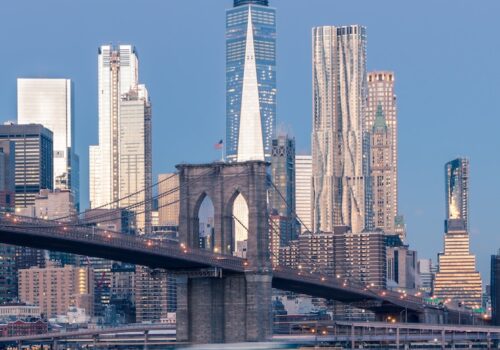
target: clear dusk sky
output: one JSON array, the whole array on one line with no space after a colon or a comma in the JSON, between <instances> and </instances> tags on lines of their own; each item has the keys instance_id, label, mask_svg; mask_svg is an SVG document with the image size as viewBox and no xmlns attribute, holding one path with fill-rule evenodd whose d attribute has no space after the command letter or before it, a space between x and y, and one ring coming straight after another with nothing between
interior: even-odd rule
<instances>
[{"instance_id":1,"label":"clear dusk sky","mask_svg":"<svg viewBox=\"0 0 500 350\"><path fill-rule=\"evenodd\" d=\"M278 124L293 131L299 153L310 152L311 108L311 27L319 25L361 24L368 28L368 70L391 70L395 72L399 125L399 146L400 212L406 216L409 244L423 257L435 259L443 244L444 194L444 163L458 156L467 156L471 159L470 216L472 250L477 256L484 284L489 284L489 255L500 249L500 61L500 1L427 0L407 1L269 0L278 13ZM5 1L0 6L0 120L16 120L16 77L52 77L73 79L75 86L77 152L80 156L82 205L88 206L88 145L97 143L97 47L109 43L133 44L138 48L140 63L140 80L148 86L153 106L153 124L154 174L172 171L178 162L209 162L221 156L212 145L225 136L225 9L233 5L231 0L16 0Z\"/></svg>"}]
</instances>

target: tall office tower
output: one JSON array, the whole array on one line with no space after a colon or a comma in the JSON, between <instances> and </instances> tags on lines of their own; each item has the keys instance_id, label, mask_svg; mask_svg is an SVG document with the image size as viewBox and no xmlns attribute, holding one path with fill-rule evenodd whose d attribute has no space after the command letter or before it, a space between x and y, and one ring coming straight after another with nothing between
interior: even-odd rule
<instances>
[{"instance_id":1,"label":"tall office tower","mask_svg":"<svg viewBox=\"0 0 500 350\"><path fill-rule=\"evenodd\" d=\"M151 228L152 192L152 167L151 106L147 91L144 85L138 85L137 87L124 94L121 100L120 109L119 132L119 198L126 198L118 204L122 207L127 207L143 201L143 204L134 207L133 211L136 212L136 221L138 228L144 231Z\"/></svg>"},{"instance_id":2,"label":"tall office tower","mask_svg":"<svg viewBox=\"0 0 500 350\"><path fill-rule=\"evenodd\" d=\"M77 208L79 204L79 159L75 152L75 134L73 85L70 79L17 79L17 115L18 124L41 124L53 132L53 145L54 189L70 189L74 196Z\"/></svg>"},{"instance_id":3,"label":"tall office tower","mask_svg":"<svg viewBox=\"0 0 500 350\"><path fill-rule=\"evenodd\" d=\"M135 285L135 273L136 269L135 265L123 263L113 263L111 270L111 293L110 304L115 306L116 312L121 318L121 323L135 323L135 293L134 289Z\"/></svg>"},{"instance_id":4,"label":"tall office tower","mask_svg":"<svg viewBox=\"0 0 500 350\"><path fill-rule=\"evenodd\" d=\"M370 170L370 175L371 183L370 185L372 222L372 229L376 228L381 229L388 234L395 234L395 222L397 214L396 197L396 192L393 186L396 174L393 162L392 149L392 134L389 128L383 111L382 104L379 104L377 108L376 117L371 129L370 138L370 159L371 163Z\"/></svg>"},{"instance_id":5,"label":"tall office tower","mask_svg":"<svg viewBox=\"0 0 500 350\"><path fill-rule=\"evenodd\" d=\"M371 142L371 183L373 222L373 228L380 228L390 234L395 232L394 222L398 212L398 172L397 161L398 157L397 148L397 113L396 96L394 90L394 73L383 71L368 72L367 80L368 92L365 126L365 130L372 133ZM383 161L378 157L383 157Z\"/></svg>"},{"instance_id":6,"label":"tall office tower","mask_svg":"<svg viewBox=\"0 0 500 350\"><path fill-rule=\"evenodd\" d=\"M410 250L408 245L405 245L399 236L394 234L388 236L386 232L385 240L386 248L386 281L388 289L399 290L403 290L409 292L414 292L416 288L417 251Z\"/></svg>"},{"instance_id":7,"label":"tall office tower","mask_svg":"<svg viewBox=\"0 0 500 350\"><path fill-rule=\"evenodd\" d=\"M353 232L361 232L365 227L365 183L367 178L366 147L363 128L366 98L366 31L364 27L357 25L339 27L327 26L313 28L313 120L312 143L313 173L313 231L333 232L334 226L350 226Z\"/></svg>"},{"instance_id":8,"label":"tall office tower","mask_svg":"<svg viewBox=\"0 0 500 350\"><path fill-rule=\"evenodd\" d=\"M271 179L277 189L271 189L269 201L270 208L276 210L278 214L282 216L291 217L295 211L295 139L287 136L289 135L281 135L272 140L271 169Z\"/></svg>"},{"instance_id":9,"label":"tall office tower","mask_svg":"<svg viewBox=\"0 0 500 350\"><path fill-rule=\"evenodd\" d=\"M138 83L138 58L135 48L130 45L120 45L116 47L109 45L104 45L99 48L98 61L99 120L99 145L91 146L89 150L90 172L90 199L92 208L104 206L113 208L120 207L146 200L146 204L151 202L151 108L146 88ZM139 228L147 231L151 215L143 216L138 215L137 222ZM147 207L140 206L134 210L138 213L150 212ZM144 189L137 196L133 195L127 198L126 202L117 200Z\"/></svg>"},{"instance_id":10,"label":"tall office tower","mask_svg":"<svg viewBox=\"0 0 500 350\"><path fill-rule=\"evenodd\" d=\"M276 12L274 8L269 7L268 0L234 0L234 6L226 12L226 156L228 161L264 160L271 158L272 140L276 132Z\"/></svg>"},{"instance_id":11,"label":"tall office tower","mask_svg":"<svg viewBox=\"0 0 500 350\"><path fill-rule=\"evenodd\" d=\"M312 159L311 155L296 155L295 160L295 189L296 193L295 196L296 200L295 205L296 214L300 223L300 233L303 233L312 229L311 224L311 204L312 200L311 196L312 178Z\"/></svg>"},{"instance_id":12,"label":"tall office tower","mask_svg":"<svg viewBox=\"0 0 500 350\"><path fill-rule=\"evenodd\" d=\"M285 225L279 225L280 231L279 233L281 245L285 245L291 240L296 238L298 226L296 223L295 212L295 139L285 135L281 135L272 140L271 171L271 179L274 185L269 189L269 207L273 215L282 216L285 220Z\"/></svg>"},{"instance_id":13,"label":"tall office tower","mask_svg":"<svg viewBox=\"0 0 500 350\"><path fill-rule=\"evenodd\" d=\"M14 141L15 145L15 206L18 208L23 208L34 204L35 197L38 195L41 189L53 189L53 133L49 130L41 125L37 124L23 125L7 124L9 125L0 125L0 140Z\"/></svg>"},{"instance_id":14,"label":"tall office tower","mask_svg":"<svg viewBox=\"0 0 500 350\"><path fill-rule=\"evenodd\" d=\"M14 208L15 204L14 200L15 188L15 143L12 141L4 140L0 140L0 208Z\"/></svg>"},{"instance_id":15,"label":"tall office tower","mask_svg":"<svg viewBox=\"0 0 500 350\"><path fill-rule=\"evenodd\" d=\"M91 296L92 286L92 271L88 268L84 267L64 266L66 267L49 266L45 268L34 267L19 271L19 299L23 302L25 302L40 306L41 311L48 317L53 317L59 315L63 315L67 313L69 306L83 307L88 315L92 315L92 300Z\"/></svg>"},{"instance_id":16,"label":"tall office tower","mask_svg":"<svg viewBox=\"0 0 500 350\"><path fill-rule=\"evenodd\" d=\"M500 251L495 255L491 255L491 276L490 280L492 313L492 324L500 327Z\"/></svg>"},{"instance_id":17,"label":"tall office tower","mask_svg":"<svg viewBox=\"0 0 500 350\"><path fill-rule=\"evenodd\" d=\"M159 222L160 226L179 226L179 214L180 206L179 202L180 197L179 182L179 176L174 173L158 174L158 192L159 197L158 200Z\"/></svg>"},{"instance_id":18,"label":"tall office tower","mask_svg":"<svg viewBox=\"0 0 500 350\"><path fill-rule=\"evenodd\" d=\"M446 207L446 220L445 225L447 225L449 221L454 220L463 224L463 229L468 231L468 190L469 168L469 160L465 158L457 158L445 164Z\"/></svg>"},{"instance_id":19,"label":"tall office tower","mask_svg":"<svg viewBox=\"0 0 500 350\"><path fill-rule=\"evenodd\" d=\"M450 298L472 308L477 308L481 307L482 287L481 277L476 268L475 256L470 253L470 246L468 229L468 191L469 161L463 157L450 162L445 165L446 207L444 250L438 257L438 271L435 276L434 287L434 296L442 298Z\"/></svg>"},{"instance_id":20,"label":"tall office tower","mask_svg":"<svg viewBox=\"0 0 500 350\"><path fill-rule=\"evenodd\" d=\"M435 268L432 264L432 259L419 259L417 262L417 277L416 275L417 283L417 287L419 290L429 296L432 292L432 288L434 279Z\"/></svg>"},{"instance_id":21,"label":"tall office tower","mask_svg":"<svg viewBox=\"0 0 500 350\"><path fill-rule=\"evenodd\" d=\"M17 298L17 270L15 262L16 262L16 251L15 247L10 245L0 244L0 304L13 301Z\"/></svg>"}]
</instances>

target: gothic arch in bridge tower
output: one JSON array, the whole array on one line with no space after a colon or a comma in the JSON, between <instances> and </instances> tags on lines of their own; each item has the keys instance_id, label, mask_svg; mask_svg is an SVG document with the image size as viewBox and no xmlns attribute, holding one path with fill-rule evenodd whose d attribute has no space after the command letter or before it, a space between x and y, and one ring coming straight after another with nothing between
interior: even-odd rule
<instances>
[{"instance_id":1,"label":"gothic arch in bridge tower","mask_svg":"<svg viewBox=\"0 0 500 350\"><path fill-rule=\"evenodd\" d=\"M246 257L251 265L268 270L270 266L268 244L267 180L267 163L260 161L250 161L241 163L215 163L198 165L184 164L178 165L180 194L180 207L179 238L181 242L193 248L199 248L199 225L198 214L201 204L207 196L212 199L214 210L214 229L213 252L231 255L235 253L245 243L237 242L246 240Z\"/></svg>"}]
</instances>

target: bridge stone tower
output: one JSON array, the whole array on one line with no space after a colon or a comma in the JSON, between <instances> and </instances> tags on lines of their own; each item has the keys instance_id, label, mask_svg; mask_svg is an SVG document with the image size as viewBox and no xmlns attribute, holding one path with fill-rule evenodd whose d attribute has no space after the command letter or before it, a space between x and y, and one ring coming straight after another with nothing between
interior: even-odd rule
<instances>
[{"instance_id":1,"label":"bridge stone tower","mask_svg":"<svg viewBox=\"0 0 500 350\"><path fill-rule=\"evenodd\" d=\"M233 203L240 193L245 199L248 207L247 267L244 274L225 274L221 277L206 277L187 274L178 277L177 286L177 340L196 343L223 343L268 340L272 334L271 284L272 280L272 272L268 241L269 229L267 206L267 163L263 161L250 161L241 163L217 163L197 165L186 164L178 165L180 193L180 207L179 236L180 242L191 248L197 248L199 244L199 209L205 197L210 196L214 209L214 225L213 252L230 255L235 251L235 234L233 214Z\"/></svg>"}]
</instances>

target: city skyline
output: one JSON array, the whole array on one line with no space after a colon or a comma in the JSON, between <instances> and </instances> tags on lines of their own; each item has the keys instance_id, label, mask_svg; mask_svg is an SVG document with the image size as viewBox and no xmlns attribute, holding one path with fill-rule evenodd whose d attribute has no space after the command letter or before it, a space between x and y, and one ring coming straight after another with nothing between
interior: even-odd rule
<instances>
[{"instance_id":1,"label":"city skyline","mask_svg":"<svg viewBox=\"0 0 500 350\"><path fill-rule=\"evenodd\" d=\"M327 21L322 17L319 9L315 9L314 14L319 17L314 24L322 24L320 22L333 25L340 24L353 24L357 23L368 26L369 31L370 45L369 51L370 59L376 67L368 67L371 68L388 69L396 71L398 78L398 84L396 92L402 101L401 106L400 118L401 122L400 127L402 148L400 152L400 162L402 169L400 176L401 183L400 190L402 199L400 212L406 215L408 223L408 237L412 247L418 250L421 257L429 257L435 259L435 252L441 249L442 243L441 244L442 210L442 204L442 187L442 180L441 170L443 161L450 158L454 155L462 153L466 154L471 157L472 168L471 177L472 185L471 196L475 198L471 202L472 207L471 210L474 218L471 225L471 235L477 234L477 230L481 230L486 234L486 230L490 230L489 236L485 236L485 238L481 240L473 238L471 240L473 244L473 252L480 256L485 256L481 259L488 261L489 254L491 254L491 247L483 247L483 250L476 250L482 243L488 245L487 241L493 240L494 246L499 246L494 242L498 242L498 238L495 238L491 223L487 226L488 220L483 224L473 224L482 222L490 212L487 204L481 205L483 196L490 200L489 206L491 207L491 201L499 191L497 188L493 193L489 193L483 186L483 191L481 191L482 186L482 182L486 182L491 174L485 174L485 168L488 164L484 165L485 160L481 153L477 153L479 145L476 146L473 144L461 141L457 142L442 142L436 136L436 132L431 130L427 127L421 125L422 121L419 123L411 123L412 116L416 117L424 115L417 112L430 112L427 106L429 103L428 98L432 96L429 91L423 91L421 95L412 96L406 92L409 84L418 82L417 86L425 87L432 90L423 80L419 80L417 75L414 77L403 69L403 74L401 74L401 69L398 65L389 60L385 62L387 58L385 55L381 55L382 50L388 48L382 44L388 39L382 37L383 29L383 24L375 22L369 22L366 17L353 15L337 19L335 15L329 15L330 19ZM193 137L185 138L186 132L181 140L179 139L173 144L185 146L185 153L178 154L174 151L171 152L176 155L172 156L158 151L158 145L163 145L163 147L168 147L168 144L162 143L160 131L156 131L155 144L155 173L162 171L167 171L174 167L173 165L183 160L190 161L199 161L216 159L219 155L215 152L195 152L202 149L205 144L207 148L220 138L224 131L224 121L220 113L217 113L217 108L212 112L205 111L204 118L209 120L212 125L215 123L219 125L218 130L214 130L208 131L208 128L202 128L193 132ZM77 129L78 141L79 145L77 145L78 152L81 156L85 154L85 148L80 144L87 144L92 143L86 138L82 137L82 135L92 134L96 135L96 122L87 122L88 116L96 117L96 102L88 103L89 107L85 107L84 111L88 111L83 113L81 109L76 113L76 124L82 129ZM64 71L58 70L61 66L61 63L47 61L43 61L43 57L47 54L41 54L41 60L36 60L33 70L15 70L15 76L47 76L51 77L58 76L63 76L73 80L73 73L64 74ZM309 123L310 117L310 100L304 97L299 100L301 106L293 113L304 114L299 117L306 121L298 122L294 119L298 116L289 116L295 107L279 107L285 109L285 112L280 112L279 122L289 122L296 125L295 130L302 130L302 124L306 127ZM90 99L94 100L96 91L95 74L88 73L89 78L83 79L81 75L78 79L78 74L75 74L77 83L76 88L77 108L80 108L82 100ZM116 41L116 37L127 36L118 31L113 34L107 34L110 39L102 38L98 41L94 40L93 45L85 45L85 51L79 47L75 54L82 55L81 63L86 70L95 65L94 61L92 58L95 54L96 47L104 42L111 41ZM15 119L15 105L13 107L12 94L2 92L14 89L14 84L10 76L7 80L8 84L2 82L1 90L2 106L0 110L2 112L1 117L4 119ZM280 105L288 105L297 106L297 102L290 102L288 99L290 95L290 89L285 82L289 84L297 78L288 76L284 71L291 72L290 68L285 63L283 68L280 69L280 77L285 81L280 84L285 92L280 93ZM472 115L473 110L466 108L463 112L458 110L456 106L449 109L450 103L446 104L446 97L441 103L447 106L448 113L439 113L439 109L431 112L434 118L441 116L445 121L456 120L455 112L465 116L466 110ZM141 44L141 40L133 40L139 38L131 34L131 38L123 38L123 42L128 42L132 43L138 47L144 58L148 57L150 61L153 54L150 46ZM200 115L194 112L189 113L197 118L192 119L180 110L176 113L160 113L167 123L178 117L182 114L182 117L186 116L190 124L194 120L198 120ZM307 145L309 141L309 136L304 132L299 133L294 133L297 139L299 154L304 150L307 150ZM274 1L273 6L279 8L280 12L280 16L285 16L293 9L297 11L298 4L294 3L287 9L288 4L278 1ZM223 45L223 35L213 35L209 29L210 37L210 42L223 48L216 56L220 58L224 54ZM454 125L446 124L446 129L442 126L436 128L441 132L440 136L445 137L444 130L452 133L461 130L458 125ZM300 37L304 40L304 46L307 47L310 43L307 38L310 34L310 28L309 23L300 26L302 32L306 33ZM417 183L419 186L421 183L425 190L416 191L412 191L410 187L415 186L415 175L411 176L410 172L415 172L421 176L423 181ZM215 85L219 86L219 90L223 89L223 83L221 86L220 81L224 79L224 76L219 77L220 67L219 70L210 74L214 74L217 78L218 83L213 85L213 81L203 85L205 90ZM306 74L310 69L309 59L305 56L301 66L295 66L295 70L306 71L299 74ZM416 153L410 152L410 148L413 148L415 144L420 139L429 139L435 142L428 142L420 147L420 152ZM178 94L176 90L172 90L172 96L170 99L163 97L164 101L160 101L160 98L154 99L158 105L173 102ZM280 26L279 36L281 40L285 41L284 37L289 36L294 33L284 26ZM478 134L473 127L471 130L463 129L470 132L469 137L483 145L485 140L478 138ZM302 90L307 94L310 89L310 80L301 79ZM164 95L161 86L154 83L158 88L150 88L152 94L159 96ZM429 159L425 162L420 158L424 156L429 158L430 150L428 143L433 146L435 156L430 158L437 158L435 159ZM435 236L436 240L430 241L433 243L431 247L425 247L425 238ZM228 1L225 5L221 3L216 10L223 13L224 8L229 8L230 5ZM223 20L218 22L215 18L211 18L210 22L214 27L218 26L222 26ZM278 65L281 67L281 63L286 61L283 56L284 51L281 51L281 56L278 52ZM186 126L187 120L177 125L180 130L188 130L182 128ZM435 207L438 214L436 220L435 216L428 214L428 211L432 211ZM189 93L193 96L200 96L198 88L194 87L195 92ZM486 274L486 263L481 263L481 271ZM217 105L221 104L223 100L223 95L220 90L218 93L220 101ZM319 7L328 7L325 2L317 1ZM80 85L78 83L86 79L88 79L88 85L84 84ZM406 137L413 136L410 134L417 134L411 139L402 140ZM187 157L188 152L196 154L191 158ZM27 67L34 63L31 60L26 62ZM421 171L418 165L423 163L425 167ZM87 182L83 176L81 180L82 185ZM433 191L438 193L439 197L433 197ZM414 112L408 113L412 107L416 107ZM223 28L218 28L217 33L223 32ZM377 43L382 42L381 48L377 48ZM459 102L458 105L463 107L465 102ZM156 22L156 26L160 27L162 22ZM494 182L489 182L488 191ZM150 80L149 76L146 80L150 86ZM160 130L162 124L156 124ZM479 97L479 102L486 103ZM87 192L83 185L82 192ZM211 70L210 65L204 69ZM492 92L488 92L484 95L488 96ZM48 40L49 48L52 41ZM425 66L421 68L428 69L430 67ZM461 143L464 143L469 146L462 146ZM154 70L154 66L147 70ZM412 78L418 80L411 82ZM441 9L438 5L437 12ZM47 45L47 40L42 41ZM202 101L207 101L205 96ZM423 105L421 110L418 105ZM204 7L201 1L199 5ZM221 18L220 14L217 14L218 18ZM430 61L424 61L429 65ZM176 150L179 147L171 147ZM85 169L83 163L81 169ZM83 208L87 207L83 202ZM219 106L218 110L224 109ZM151 71L145 75L149 74L151 77ZM483 111L484 106L479 109ZM472 79L472 72L469 78ZM177 85L171 82L172 86ZM382 28L377 29L377 25ZM430 79L432 74L428 74ZM486 148L481 145L481 149ZM491 158L491 152L483 152L489 153ZM418 221L423 221L420 225ZM290 112L287 116L286 111ZM476 103L470 103L472 106ZM412 99L411 103L407 102ZM432 204L437 201L436 205ZM182 5L178 5L180 6L182 11ZM101 33L97 36L101 37ZM146 64L142 64L143 68ZM442 64L441 68L445 68ZM489 105L493 105L490 101ZM302 113L305 109L306 113ZM188 145L187 139L190 141ZM164 166L168 163L168 167ZM144 37L147 34L143 33ZM219 61L218 65L222 64ZM162 84L166 83L163 80ZM426 100L424 103L422 100ZM89 124L88 126L83 124ZM206 110L211 111L211 109Z\"/></svg>"}]
</instances>

